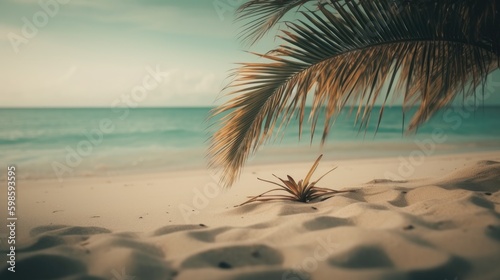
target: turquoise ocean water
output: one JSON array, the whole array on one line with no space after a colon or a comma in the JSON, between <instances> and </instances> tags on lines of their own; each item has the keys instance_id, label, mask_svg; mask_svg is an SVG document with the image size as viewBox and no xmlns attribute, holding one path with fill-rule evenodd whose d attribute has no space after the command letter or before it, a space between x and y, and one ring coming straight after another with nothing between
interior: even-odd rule
<instances>
[{"instance_id":1,"label":"turquoise ocean water","mask_svg":"<svg viewBox=\"0 0 500 280\"><path fill-rule=\"evenodd\" d=\"M0 109L0 157L3 165L16 164L19 176L26 178L36 178L80 176L104 176L134 172L152 172L206 167L205 155L209 136L213 131L207 118L210 108L155 108L131 109L126 113L105 108L74 108L70 109ZM272 162L311 161L321 152L325 153L327 159L404 156L417 149L426 149L429 154L500 150L500 107L481 107L474 110L462 107L455 107L442 110L413 135L405 135L402 130L402 110L399 106L385 109L383 120L375 136L377 114L373 117L368 130L359 132L354 120L347 112L340 116L333 127L327 145L321 150L317 139L309 146L309 125L304 126L302 141L298 141L298 122L292 122L281 137L265 146L250 160L250 164ZM320 118L316 139L321 137Z\"/></svg>"}]
</instances>

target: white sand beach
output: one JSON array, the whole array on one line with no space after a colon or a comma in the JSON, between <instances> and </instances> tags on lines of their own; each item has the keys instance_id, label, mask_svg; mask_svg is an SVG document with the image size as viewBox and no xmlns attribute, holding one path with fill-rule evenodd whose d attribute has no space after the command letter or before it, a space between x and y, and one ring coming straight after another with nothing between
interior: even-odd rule
<instances>
[{"instance_id":1,"label":"white sand beach","mask_svg":"<svg viewBox=\"0 0 500 280\"><path fill-rule=\"evenodd\" d=\"M423 158L402 169L400 159L393 158L321 162L314 179L335 165L339 167L322 180L319 186L337 189L355 189L355 193L341 194L325 201L313 203L281 202L254 203L239 207L232 207L245 201L247 196L259 194L272 187L256 178L272 179L272 173L280 176L291 175L296 178L304 177L312 162L285 165L247 166L239 182L228 190L218 191L215 179L204 170L108 177L67 179L62 182L55 180L23 180L17 182L16 273L2 270L0 279L300 279L500 279L500 152L482 153L438 156ZM5 267L7 249L3 235L1 260ZM1 220L6 221L6 212L2 211ZM2 192L2 202L6 194Z\"/></svg>"}]
</instances>

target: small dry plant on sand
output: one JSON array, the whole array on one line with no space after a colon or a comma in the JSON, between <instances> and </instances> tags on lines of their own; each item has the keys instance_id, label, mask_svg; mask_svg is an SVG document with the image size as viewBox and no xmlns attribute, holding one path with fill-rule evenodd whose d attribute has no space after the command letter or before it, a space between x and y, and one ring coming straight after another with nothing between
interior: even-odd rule
<instances>
[{"instance_id":1,"label":"small dry plant on sand","mask_svg":"<svg viewBox=\"0 0 500 280\"><path fill-rule=\"evenodd\" d=\"M324 177L332 171L336 169L337 167L330 170L315 181L310 182L311 177L317 168L323 155L320 155L309 171L304 180L296 182L291 176L287 175L287 181L273 174L273 176L280 180L284 184L281 184L259 178L258 179L265 182L279 186L281 188L276 188L265 192L257 196L250 197L250 199L243 203L236 206L242 206L254 202L262 202L276 200L286 200L307 203L318 199L325 200L336 194L350 192L355 192L351 190L338 191L327 188L316 187L316 184ZM276 191L285 191L289 194L268 194Z\"/></svg>"}]
</instances>

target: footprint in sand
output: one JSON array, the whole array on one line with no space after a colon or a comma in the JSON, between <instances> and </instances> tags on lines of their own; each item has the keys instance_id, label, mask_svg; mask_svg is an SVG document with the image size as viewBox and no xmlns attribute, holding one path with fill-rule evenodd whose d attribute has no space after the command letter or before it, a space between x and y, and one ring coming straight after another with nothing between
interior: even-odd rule
<instances>
[{"instance_id":1,"label":"footprint in sand","mask_svg":"<svg viewBox=\"0 0 500 280\"><path fill-rule=\"evenodd\" d=\"M321 230L342 226L352 225L352 224L348 219L333 217L326 216L322 217L318 217L303 223L304 228L305 228L312 231Z\"/></svg>"},{"instance_id":2,"label":"footprint in sand","mask_svg":"<svg viewBox=\"0 0 500 280\"><path fill-rule=\"evenodd\" d=\"M74 275L82 274L86 273L86 265L81 261L65 256L60 256L52 254L37 254L21 259L16 262L16 266L22 268L30 268L28 269L20 269L16 270L16 273L12 273L4 268L0 274L0 279L12 279L14 280L18 279L22 280L31 279L58 279Z\"/></svg>"},{"instance_id":3,"label":"footprint in sand","mask_svg":"<svg viewBox=\"0 0 500 280\"><path fill-rule=\"evenodd\" d=\"M253 246L236 246L212 249L198 253L189 257L181 263L181 267L186 268L207 268L209 267L223 269L227 269L254 266L268 266L279 265L283 263L283 255L278 251L265 245L255 245Z\"/></svg>"}]
</instances>

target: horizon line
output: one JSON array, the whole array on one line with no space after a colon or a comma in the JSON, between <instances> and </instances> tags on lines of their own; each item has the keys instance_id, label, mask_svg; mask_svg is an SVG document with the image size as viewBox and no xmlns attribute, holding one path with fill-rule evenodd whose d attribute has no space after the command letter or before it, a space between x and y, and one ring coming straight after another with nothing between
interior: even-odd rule
<instances>
[{"instance_id":1,"label":"horizon line","mask_svg":"<svg viewBox=\"0 0 500 280\"><path fill-rule=\"evenodd\" d=\"M63 106L45 107L25 106L1 107L0 105L0 110L5 109L115 109L125 108L127 107L119 107L97 106ZM130 108L129 106L128 109L134 110L137 109L211 109L219 107L217 106L196 106L190 105L192 106L153 106ZM500 104L478 104L476 107L478 108L487 107L499 107ZM442 108L448 108L467 107L462 104L457 104L455 105L451 104ZM383 107L389 108L394 107L399 108L403 108L403 105L386 105ZM381 108L383 105L374 105L373 108ZM407 108L418 108L418 105L414 105ZM304 108L308 109L312 108L312 106L307 106ZM354 105L353 107L359 107L359 105ZM350 108L351 106L346 106L346 108Z\"/></svg>"}]
</instances>

